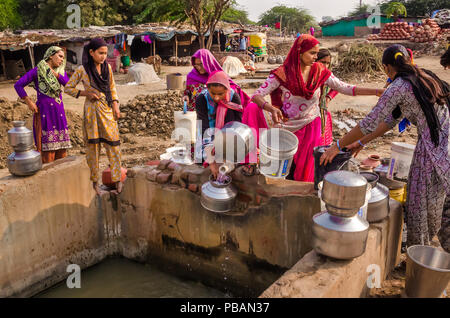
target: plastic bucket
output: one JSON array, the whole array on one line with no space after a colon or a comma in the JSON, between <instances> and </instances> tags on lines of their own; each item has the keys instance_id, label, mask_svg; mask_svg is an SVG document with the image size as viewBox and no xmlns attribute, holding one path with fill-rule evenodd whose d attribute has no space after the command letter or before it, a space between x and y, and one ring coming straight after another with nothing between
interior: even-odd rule
<instances>
[{"instance_id":1,"label":"plastic bucket","mask_svg":"<svg viewBox=\"0 0 450 318\"><path fill-rule=\"evenodd\" d=\"M406 202L406 198L405 193L406 192L404 186L403 188L397 189L393 189L389 191L390 197L395 200L403 204Z\"/></svg>"},{"instance_id":2,"label":"plastic bucket","mask_svg":"<svg viewBox=\"0 0 450 318\"><path fill-rule=\"evenodd\" d=\"M175 111L174 113L175 129L172 137L179 142L186 144L187 143L195 143L196 141L197 117L197 113L192 111L185 112L186 114L182 111Z\"/></svg>"},{"instance_id":3,"label":"plastic bucket","mask_svg":"<svg viewBox=\"0 0 450 318\"><path fill-rule=\"evenodd\" d=\"M271 178L285 178L289 173L293 161L293 157L297 151L299 142L297 137L289 131L278 128L273 128L264 131L260 137L260 172L264 175Z\"/></svg>"},{"instance_id":4,"label":"plastic bucket","mask_svg":"<svg viewBox=\"0 0 450 318\"><path fill-rule=\"evenodd\" d=\"M130 57L126 55L124 56L122 56L121 59L122 64L126 67L128 67L130 64Z\"/></svg>"},{"instance_id":5,"label":"plastic bucket","mask_svg":"<svg viewBox=\"0 0 450 318\"><path fill-rule=\"evenodd\" d=\"M415 245L417 246L412 246L407 249L406 276L405 292L407 297L418 298L437 298L441 297L450 280L450 254L431 246L427 246Z\"/></svg>"},{"instance_id":6,"label":"plastic bucket","mask_svg":"<svg viewBox=\"0 0 450 318\"><path fill-rule=\"evenodd\" d=\"M390 161L387 178L391 179L395 178L399 179L406 179L408 176L415 148L415 146L410 144L399 142L393 142L391 148L391 159Z\"/></svg>"},{"instance_id":7,"label":"plastic bucket","mask_svg":"<svg viewBox=\"0 0 450 318\"><path fill-rule=\"evenodd\" d=\"M371 192L372 187L368 185L367 193L366 191L365 203L360 209L357 214L358 215L364 219L367 220L368 208L368 204L370 200L372 195ZM318 195L321 201L321 210L322 212L327 210L325 202L322 199L322 195L323 181L321 181L318 185Z\"/></svg>"},{"instance_id":8,"label":"plastic bucket","mask_svg":"<svg viewBox=\"0 0 450 318\"><path fill-rule=\"evenodd\" d=\"M315 175L314 182L314 186L317 191L318 189L318 185L323 179L325 175L329 172L335 171L341 169L345 163L351 159L351 152L347 151L342 151L334 158L332 162L326 165L320 165L320 158L322 155L330 146L320 146L314 148L314 158L315 162L314 177Z\"/></svg>"}]
</instances>

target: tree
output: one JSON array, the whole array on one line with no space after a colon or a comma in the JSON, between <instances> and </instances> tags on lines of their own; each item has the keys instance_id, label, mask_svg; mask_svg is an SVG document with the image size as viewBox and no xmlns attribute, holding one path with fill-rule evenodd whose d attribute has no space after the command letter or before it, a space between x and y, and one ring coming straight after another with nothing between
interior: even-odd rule
<instances>
[{"instance_id":1,"label":"tree","mask_svg":"<svg viewBox=\"0 0 450 318\"><path fill-rule=\"evenodd\" d=\"M146 0L142 1L137 1L136 5L132 9L133 17L133 21L137 23L156 22L166 21L177 22L184 22L187 18L185 11L185 7L183 1L173 0Z\"/></svg>"},{"instance_id":2,"label":"tree","mask_svg":"<svg viewBox=\"0 0 450 318\"><path fill-rule=\"evenodd\" d=\"M369 5L367 4L361 4L363 5L359 5L352 10L352 11L347 14L351 17L358 16L368 13L369 9Z\"/></svg>"},{"instance_id":3,"label":"tree","mask_svg":"<svg viewBox=\"0 0 450 318\"><path fill-rule=\"evenodd\" d=\"M254 22L249 19L247 11L236 6L232 6L227 10L225 11L223 15L221 20L227 22L231 23L248 24L254 24Z\"/></svg>"},{"instance_id":4,"label":"tree","mask_svg":"<svg viewBox=\"0 0 450 318\"><path fill-rule=\"evenodd\" d=\"M205 34L209 31L210 34L206 48L210 49L212 45L213 36L217 24L225 11L233 5L234 1L230 0L184 0L185 8L185 12L194 26L198 34L199 41L201 49L205 47L204 42L205 38Z\"/></svg>"},{"instance_id":5,"label":"tree","mask_svg":"<svg viewBox=\"0 0 450 318\"><path fill-rule=\"evenodd\" d=\"M394 2L398 2L404 5L407 12L409 16L419 17L420 16L430 16L433 11L441 9L449 8L448 0L407 0L409 1L403 0L391 0L389 1L383 1L381 4L381 11L386 14L390 3Z\"/></svg>"},{"instance_id":6,"label":"tree","mask_svg":"<svg viewBox=\"0 0 450 318\"><path fill-rule=\"evenodd\" d=\"M18 13L18 8L19 6L16 0L2 0L0 3L0 30L3 30L8 28L13 29L20 26L22 23L20 16Z\"/></svg>"},{"instance_id":7,"label":"tree","mask_svg":"<svg viewBox=\"0 0 450 318\"><path fill-rule=\"evenodd\" d=\"M393 1L395 2L390 2L387 7L385 13L386 13L388 18L390 18L393 16L396 21L400 15L407 16L407 10L405 6L401 2L397 2Z\"/></svg>"},{"instance_id":8,"label":"tree","mask_svg":"<svg viewBox=\"0 0 450 318\"><path fill-rule=\"evenodd\" d=\"M257 24L264 25L274 26L278 21L279 23L282 16L282 27L286 29L289 33L293 32L298 33L296 32L306 33L311 26L317 27L317 24L313 16L309 14L308 10L301 8L289 7L282 5L278 5L265 12L260 16L260 20Z\"/></svg>"}]
</instances>

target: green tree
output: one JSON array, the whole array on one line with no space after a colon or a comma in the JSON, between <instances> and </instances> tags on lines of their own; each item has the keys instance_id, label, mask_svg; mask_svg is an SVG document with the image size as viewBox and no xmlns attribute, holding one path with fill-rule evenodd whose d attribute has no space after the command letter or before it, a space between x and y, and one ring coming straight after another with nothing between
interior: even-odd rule
<instances>
[{"instance_id":1,"label":"green tree","mask_svg":"<svg viewBox=\"0 0 450 318\"><path fill-rule=\"evenodd\" d=\"M390 4L394 2L398 2L404 5L407 12L409 16L417 17L418 16L430 16L433 11L446 8L449 9L449 0L407 0L409 1L403 0L392 0L390 1L385 1L381 2L381 11L386 14L388 13L388 9Z\"/></svg>"},{"instance_id":2,"label":"green tree","mask_svg":"<svg viewBox=\"0 0 450 318\"><path fill-rule=\"evenodd\" d=\"M385 13L386 13L388 18L390 18L393 16L396 21L400 15L407 17L407 10L404 4L403 3L394 1L395 2L390 2L387 7Z\"/></svg>"},{"instance_id":3,"label":"green tree","mask_svg":"<svg viewBox=\"0 0 450 318\"><path fill-rule=\"evenodd\" d=\"M369 5L367 4L363 4L363 5L355 7L352 11L348 13L348 16L352 17L362 15L368 13L369 9Z\"/></svg>"},{"instance_id":4,"label":"green tree","mask_svg":"<svg viewBox=\"0 0 450 318\"><path fill-rule=\"evenodd\" d=\"M3 30L8 28L13 29L19 27L22 23L20 16L18 13L18 8L19 6L16 0L0 0L0 30Z\"/></svg>"},{"instance_id":5,"label":"green tree","mask_svg":"<svg viewBox=\"0 0 450 318\"><path fill-rule=\"evenodd\" d=\"M289 7L282 5L278 5L265 12L260 16L260 20L257 24L264 25L268 25L273 27L278 21L279 23L282 16L282 29L286 28L289 33L293 32L297 32L306 33L308 29L312 26L317 27L317 23L312 15L310 15L309 11L303 8Z\"/></svg>"},{"instance_id":6,"label":"green tree","mask_svg":"<svg viewBox=\"0 0 450 318\"><path fill-rule=\"evenodd\" d=\"M232 6L227 10L224 13L221 20L227 22L232 23L251 24L255 24L254 22L249 19L247 11L236 6Z\"/></svg>"},{"instance_id":7,"label":"green tree","mask_svg":"<svg viewBox=\"0 0 450 318\"><path fill-rule=\"evenodd\" d=\"M145 0L143 1L136 1L136 5L132 9L133 17L133 21L137 23L158 22L165 21L184 22L187 18L185 11L185 6L183 2L178 0Z\"/></svg>"}]
</instances>

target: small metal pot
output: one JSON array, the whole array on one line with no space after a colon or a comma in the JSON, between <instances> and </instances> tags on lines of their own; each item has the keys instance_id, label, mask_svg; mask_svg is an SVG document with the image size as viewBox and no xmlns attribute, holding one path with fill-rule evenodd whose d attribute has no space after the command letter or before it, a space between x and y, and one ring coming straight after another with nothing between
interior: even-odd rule
<instances>
[{"instance_id":1,"label":"small metal pot","mask_svg":"<svg viewBox=\"0 0 450 318\"><path fill-rule=\"evenodd\" d=\"M334 171L326 174L323 181L322 199L325 203L328 212L333 215L343 217L353 217L358 213L361 207L365 205L365 201L368 184L367 180L360 175L349 171Z\"/></svg>"},{"instance_id":2,"label":"small metal pot","mask_svg":"<svg viewBox=\"0 0 450 318\"><path fill-rule=\"evenodd\" d=\"M209 181L202 185L201 194L201 205L207 210L217 213L223 213L231 211L234 207L235 202L238 192L231 183L232 179L228 175L228 180L222 184L212 180L212 175Z\"/></svg>"},{"instance_id":3,"label":"small metal pot","mask_svg":"<svg viewBox=\"0 0 450 318\"><path fill-rule=\"evenodd\" d=\"M32 175L39 171L42 167L42 163L41 154L34 150L31 150L23 152L14 152L8 156L7 161L8 168L11 174L18 176L27 176Z\"/></svg>"},{"instance_id":4,"label":"small metal pot","mask_svg":"<svg viewBox=\"0 0 450 318\"><path fill-rule=\"evenodd\" d=\"M389 213L389 189L385 186L378 183L379 178L377 174L373 173L361 173L362 176L364 176L372 187L371 192L371 197L369 201L368 206L367 220L371 223L380 221L387 217Z\"/></svg>"},{"instance_id":5,"label":"small metal pot","mask_svg":"<svg viewBox=\"0 0 450 318\"><path fill-rule=\"evenodd\" d=\"M249 153L255 151L256 147L255 137L250 127L242 123L234 121L226 124L221 130L215 134L214 138L215 156L216 162L222 163L226 162L235 163L239 163L245 160L245 159Z\"/></svg>"},{"instance_id":6,"label":"small metal pot","mask_svg":"<svg viewBox=\"0 0 450 318\"><path fill-rule=\"evenodd\" d=\"M13 128L8 131L8 139L9 143L13 149L17 152L21 152L29 150L33 148L34 142L33 132L25 127L25 121L13 121Z\"/></svg>"},{"instance_id":7,"label":"small metal pot","mask_svg":"<svg viewBox=\"0 0 450 318\"><path fill-rule=\"evenodd\" d=\"M369 227L369 223L358 215L349 218L339 217L332 215L327 212L323 212L313 216L312 236L313 238L313 247L317 253L337 259L350 259L358 257L365 252Z\"/></svg>"}]
</instances>

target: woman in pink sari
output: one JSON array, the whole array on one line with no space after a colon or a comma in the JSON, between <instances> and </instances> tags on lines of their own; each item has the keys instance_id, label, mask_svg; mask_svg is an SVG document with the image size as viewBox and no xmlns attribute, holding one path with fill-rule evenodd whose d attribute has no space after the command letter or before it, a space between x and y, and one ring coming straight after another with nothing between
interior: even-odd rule
<instances>
[{"instance_id":1,"label":"woman in pink sari","mask_svg":"<svg viewBox=\"0 0 450 318\"><path fill-rule=\"evenodd\" d=\"M314 182L314 166L313 149L321 144L321 121L319 104L322 86L326 85L342 94L351 95L375 95L380 96L385 89L377 89L361 88L341 82L321 63L316 62L319 49L319 41L310 35L302 34L294 43L283 65L273 71L266 81L256 92L252 99L259 107L272 113L272 117L275 123L280 124L285 129L289 130L295 134L299 141L298 150L294 157L294 162L288 179L310 182ZM270 94L272 103L265 101L264 96ZM258 127L250 126L256 129Z\"/></svg>"},{"instance_id":2,"label":"woman in pink sari","mask_svg":"<svg viewBox=\"0 0 450 318\"><path fill-rule=\"evenodd\" d=\"M197 95L205 89L209 76L215 72L223 70L219 63L208 49L199 49L192 57L192 64L194 68L192 70L187 76L186 85L186 89L184 93L183 101L188 102L188 110L195 111L195 103ZM239 96L242 102L244 109L250 101L250 97L235 83L230 79L229 79L231 87Z\"/></svg>"}]
</instances>

